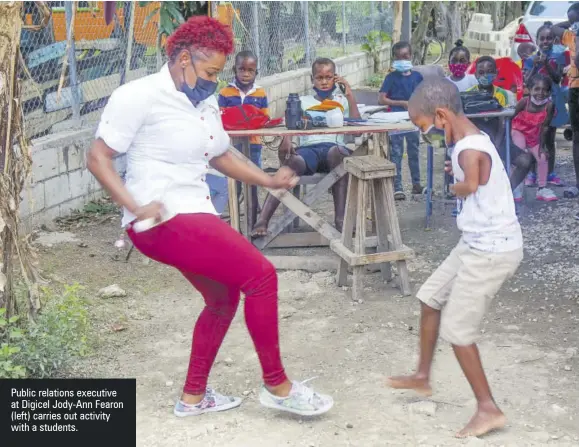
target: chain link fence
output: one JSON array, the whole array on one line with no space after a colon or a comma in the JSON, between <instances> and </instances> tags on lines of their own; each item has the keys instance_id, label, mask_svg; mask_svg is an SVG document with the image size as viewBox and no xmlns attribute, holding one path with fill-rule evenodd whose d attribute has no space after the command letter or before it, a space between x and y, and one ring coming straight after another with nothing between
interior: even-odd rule
<instances>
[{"instance_id":1,"label":"chain link fence","mask_svg":"<svg viewBox=\"0 0 579 447\"><path fill-rule=\"evenodd\" d=\"M236 51L251 50L258 56L261 76L267 76L277 73L307 67L318 57L334 58L361 51L364 36L373 30L381 30L390 33L392 28L393 15L390 2L354 1L287 1L283 2L271 1L252 2L244 1L233 1L216 7L219 18L233 27L236 40Z\"/></svg>"},{"instance_id":2,"label":"chain link fence","mask_svg":"<svg viewBox=\"0 0 579 447\"><path fill-rule=\"evenodd\" d=\"M117 11L112 23L106 26L103 2L85 2L51 1L46 3L52 14L47 26L38 31L22 30L21 44L24 66L20 73L26 134L30 139L84 125L95 124L112 91L124 83L156 72L164 62L163 40L159 38L160 2L117 2ZM309 66L316 57L334 58L360 51L365 35L374 30L392 31L392 10L389 2L356 1L234 1L230 2L212 2L212 14L221 21L231 26L235 34L236 51L251 50L258 55L261 77ZM23 14L26 24L42 23L43 12L36 2L24 2ZM229 58L222 78L227 81L233 77L232 66L234 58Z\"/></svg>"}]
</instances>

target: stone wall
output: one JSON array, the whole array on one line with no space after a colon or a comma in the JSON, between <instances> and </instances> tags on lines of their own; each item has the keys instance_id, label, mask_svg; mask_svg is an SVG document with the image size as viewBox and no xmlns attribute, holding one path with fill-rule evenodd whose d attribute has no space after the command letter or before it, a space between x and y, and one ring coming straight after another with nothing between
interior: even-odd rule
<instances>
[{"instance_id":1,"label":"stone wall","mask_svg":"<svg viewBox=\"0 0 579 447\"><path fill-rule=\"evenodd\" d=\"M33 164L31 180L25 189L21 206L21 214L27 224L34 226L68 214L75 209L81 209L87 203L103 194L100 186L86 168L86 154L93 140L94 127L81 130L62 132L37 139L32 142L32 152ZM311 88L311 70L308 68L282 73L258 80L267 91L272 116L277 117L284 115L286 97L291 93L306 94ZM373 72L372 59L363 52L336 59L337 72L346 78L354 88L363 86ZM388 66L390 50L387 46L382 51L382 70ZM125 156L120 156L114 161L120 173L125 171Z\"/></svg>"}]
</instances>

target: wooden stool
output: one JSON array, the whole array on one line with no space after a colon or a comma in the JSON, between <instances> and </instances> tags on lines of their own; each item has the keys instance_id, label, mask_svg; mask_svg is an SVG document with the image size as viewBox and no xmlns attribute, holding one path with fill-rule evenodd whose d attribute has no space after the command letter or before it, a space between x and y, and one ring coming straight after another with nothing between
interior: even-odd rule
<instances>
[{"instance_id":1,"label":"wooden stool","mask_svg":"<svg viewBox=\"0 0 579 447\"><path fill-rule=\"evenodd\" d=\"M331 249L342 258L338 266L337 282L340 287L346 285L349 265L353 267L353 299L360 299L363 292L362 278L365 266L371 264L380 264L383 277L389 282L392 278L390 262L397 262L400 289L404 295L411 295L408 270L406 262L413 254L412 250L403 245L395 204L393 182L396 171L395 165L382 157L371 155L369 156L348 157L344 161L344 168L349 174L349 180L345 216L341 240L332 240L330 244ZM373 205L375 212L377 240L377 253L366 254L367 239L366 234L366 222L369 205ZM370 204L367 197L371 194ZM356 232L352 237L355 226Z\"/></svg>"}]
</instances>

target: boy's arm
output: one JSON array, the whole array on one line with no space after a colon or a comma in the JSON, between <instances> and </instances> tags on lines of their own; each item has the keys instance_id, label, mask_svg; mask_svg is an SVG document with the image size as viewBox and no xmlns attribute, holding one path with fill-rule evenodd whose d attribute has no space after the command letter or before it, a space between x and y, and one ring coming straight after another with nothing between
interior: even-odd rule
<instances>
[{"instance_id":1,"label":"boy's arm","mask_svg":"<svg viewBox=\"0 0 579 447\"><path fill-rule=\"evenodd\" d=\"M407 101L395 100L390 99L388 96L392 87L393 81L391 74L390 74L385 77L382 86L380 90L378 101L380 105L397 106L407 108Z\"/></svg>"},{"instance_id":2,"label":"boy's arm","mask_svg":"<svg viewBox=\"0 0 579 447\"><path fill-rule=\"evenodd\" d=\"M547 145L547 140L548 130L551 122L553 118L555 108L552 102L547 105L547 115L542 125L540 138L541 144L540 148L542 152L548 155L549 151Z\"/></svg>"},{"instance_id":3,"label":"boy's arm","mask_svg":"<svg viewBox=\"0 0 579 447\"><path fill-rule=\"evenodd\" d=\"M450 186L451 191L459 198L464 198L476 191L481 183L480 180L481 166L483 162L488 155L480 151L476 150L468 149L461 151L458 157L458 162L463 171L465 176L464 181L456 183Z\"/></svg>"}]
</instances>

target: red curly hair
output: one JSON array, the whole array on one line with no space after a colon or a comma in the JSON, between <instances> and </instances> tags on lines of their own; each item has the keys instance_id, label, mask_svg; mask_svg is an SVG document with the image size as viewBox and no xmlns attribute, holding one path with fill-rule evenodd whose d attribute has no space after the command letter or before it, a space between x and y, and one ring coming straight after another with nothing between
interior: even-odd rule
<instances>
[{"instance_id":1,"label":"red curly hair","mask_svg":"<svg viewBox=\"0 0 579 447\"><path fill-rule=\"evenodd\" d=\"M169 58L172 63L182 49L200 49L218 52L228 55L234 51L233 36L231 29L217 20L207 16L195 16L179 26L168 38L166 44L166 51Z\"/></svg>"}]
</instances>

